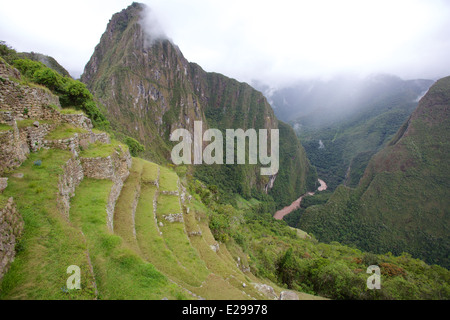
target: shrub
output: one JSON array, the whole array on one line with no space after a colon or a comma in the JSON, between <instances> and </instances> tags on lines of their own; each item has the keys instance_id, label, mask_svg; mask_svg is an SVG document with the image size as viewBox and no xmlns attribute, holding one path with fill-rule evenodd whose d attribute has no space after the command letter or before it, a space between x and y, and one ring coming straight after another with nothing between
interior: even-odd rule
<instances>
[{"instance_id":1,"label":"shrub","mask_svg":"<svg viewBox=\"0 0 450 320\"><path fill-rule=\"evenodd\" d=\"M61 89L62 81L62 77L56 72L48 68L42 68L40 69L35 71L32 78L33 82L46 86L48 88L53 91L57 91Z\"/></svg>"},{"instance_id":2,"label":"shrub","mask_svg":"<svg viewBox=\"0 0 450 320\"><path fill-rule=\"evenodd\" d=\"M133 157L137 157L139 154L139 153L144 151L145 149L143 145L141 144L136 140L130 137L126 137L125 140L125 142L129 148L130 153Z\"/></svg>"},{"instance_id":3,"label":"shrub","mask_svg":"<svg viewBox=\"0 0 450 320\"><path fill-rule=\"evenodd\" d=\"M14 65L28 81L42 85L48 88L55 94L59 96L61 105L64 109L70 107L84 111L86 114L92 121L95 127L108 131L110 129L110 125L106 118L101 112L94 100L93 96L87 88L85 84L69 77L65 77L41 63L27 59L14 59Z\"/></svg>"}]
</instances>

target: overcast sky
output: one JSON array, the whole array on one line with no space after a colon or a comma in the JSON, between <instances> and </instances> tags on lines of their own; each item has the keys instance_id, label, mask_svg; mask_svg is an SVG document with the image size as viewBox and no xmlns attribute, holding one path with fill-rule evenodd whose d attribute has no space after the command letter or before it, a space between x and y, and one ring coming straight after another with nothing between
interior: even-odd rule
<instances>
[{"instance_id":1,"label":"overcast sky","mask_svg":"<svg viewBox=\"0 0 450 320\"><path fill-rule=\"evenodd\" d=\"M180 49L189 61L198 63L207 71L219 72L242 81L258 80L273 86L283 85L296 78L325 77L342 72L371 73L379 72L396 74L406 79L417 78L437 78L450 75L450 0L313 0L307 1L267 0L142 0L150 6L167 34ZM79 77L113 14L127 7L133 1L117 0L82 0L76 1L38 0L0 0L0 38L19 51L31 51L43 53L54 57L75 77Z\"/></svg>"}]
</instances>

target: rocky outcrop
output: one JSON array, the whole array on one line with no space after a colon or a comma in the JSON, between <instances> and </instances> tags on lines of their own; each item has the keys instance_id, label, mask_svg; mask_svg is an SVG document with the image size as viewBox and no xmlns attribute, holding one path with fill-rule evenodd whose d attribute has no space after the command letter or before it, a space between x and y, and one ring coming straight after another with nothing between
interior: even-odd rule
<instances>
[{"instance_id":1,"label":"rocky outcrop","mask_svg":"<svg viewBox=\"0 0 450 320\"><path fill-rule=\"evenodd\" d=\"M21 235L22 235L24 224L23 220L21 216L17 211L13 198L9 198L9 199L4 207L0 209L0 279L2 279L5 273L8 271L11 264L14 260L16 252L16 246Z\"/></svg>"},{"instance_id":2,"label":"rocky outcrop","mask_svg":"<svg viewBox=\"0 0 450 320\"><path fill-rule=\"evenodd\" d=\"M299 300L299 299L298 295L294 292L290 291L285 291L281 292L279 300Z\"/></svg>"},{"instance_id":3,"label":"rocky outcrop","mask_svg":"<svg viewBox=\"0 0 450 320\"><path fill-rule=\"evenodd\" d=\"M215 252L216 254L220 249L220 247L219 243L215 243L214 245L210 245L211 250Z\"/></svg>"},{"instance_id":4,"label":"rocky outcrop","mask_svg":"<svg viewBox=\"0 0 450 320\"><path fill-rule=\"evenodd\" d=\"M163 215L163 218L167 221L171 223L177 222L181 222L182 224L184 221L182 212L177 214L173 214Z\"/></svg>"},{"instance_id":5,"label":"rocky outcrop","mask_svg":"<svg viewBox=\"0 0 450 320\"><path fill-rule=\"evenodd\" d=\"M265 284L257 283L252 283L253 286L261 293L269 299L274 300L278 299L278 297L273 288L273 287L270 286Z\"/></svg>"}]
</instances>

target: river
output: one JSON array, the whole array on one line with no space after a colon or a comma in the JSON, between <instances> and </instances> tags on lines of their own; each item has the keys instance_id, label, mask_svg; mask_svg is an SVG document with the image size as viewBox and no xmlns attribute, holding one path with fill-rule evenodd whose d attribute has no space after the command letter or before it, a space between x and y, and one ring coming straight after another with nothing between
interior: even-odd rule
<instances>
[{"instance_id":1,"label":"river","mask_svg":"<svg viewBox=\"0 0 450 320\"><path fill-rule=\"evenodd\" d=\"M284 216L288 215L290 213L295 210L299 208L302 200L305 196L311 196L316 194L312 192L308 192L300 197L300 198L294 201L291 205L287 206L280 210L275 213L274 218L278 220L282 220ZM319 179L318 180L320 184L320 185L317 190L320 191L318 192L327 190L327 185L323 180Z\"/></svg>"}]
</instances>

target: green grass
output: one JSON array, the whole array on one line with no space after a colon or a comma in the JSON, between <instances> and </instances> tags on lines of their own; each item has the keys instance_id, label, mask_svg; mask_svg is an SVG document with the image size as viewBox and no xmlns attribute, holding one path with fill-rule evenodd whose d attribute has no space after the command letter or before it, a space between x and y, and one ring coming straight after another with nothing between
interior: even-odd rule
<instances>
[{"instance_id":1,"label":"green grass","mask_svg":"<svg viewBox=\"0 0 450 320\"><path fill-rule=\"evenodd\" d=\"M108 180L85 179L80 185L72 203L71 216L74 223L80 227L86 236L101 300L102 299L161 299L165 297L169 299L185 299L184 292L168 281L167 277L155 269L153 265L144 261L132 250L125 246L121 237L110 233L107 228L105 208L112 183Z\"/></svg>"},{"instance_id":2,"label":"green grass","mask_svg":"<svg viewBox=\"0 0 450 320\"><path fill-rule=\"evenodd\" d=\"M142 169L142 161L134 157L130 171L130 174L125 182L115 207L114 218L114 233L120 236L130 248L139 253L139 249L134 234L134 222L132 213L134 201L138 195L138 191L140 187L140 180Z\"/></svg>"},{"instance_id":3,"label":"green grass","mask_svg":"<svg viewBox=\"0 0 450 320\"><path fill-rule=\"evenodd\" d=\"M76 133L85 133L88 131L87 130L80 128L74 126L69 124L61 124L61 125L57 127L57 128L46 135L45 139L48 140L60 140L67 139L71 137Z\"/></svg>"},{"instance_id":4,"label":"green grass","mask_svg":"<svg viewBox=\"0 0 450 320\"><path fill-rule=\"evenodd\" d=\"M9 199L2 194L0 194L0 209L2 209L6 204L8 200Z\"/></svg>"},{"instance_id":5,"label":"green grass","mask_svg":"<svg viewBox=\"0 0 450 320\"><path fill-rule=\"evenodd\" d=\"M177 222L171 223L163 218L163 215L180 213L181 209L179 203L179 199L177 196L161 195L158 198L157 214L158 222L162 222L164 226L159 228L163 235L163 237L167 246L173 253L181 264L194 274L197 274L199 279L204 279L209 273L204 262L200 258L197 251L192 247L186 233L184 224Z\"/></svg>"},{"instance_id":6,"label":"green grass","mask_svg":"<svg viewBox=\"0 0 450 320\"><path fill-rule=\"evenodd\" d=\"M257 200L258 199L252 198L248 200L244 199L242 196L238 195L236 195L236 204L238 209L249 209L259 204L261 202Z\"/></svg>"},{"instance_id":7,"label":"green grass","mask_svg":"<svg viewBox=\"0 0 450 320\"><path fill-rule=\"evenodd\" d=\"M160 191L177 191L178 189L178 178L177 174L173 171L169 169L164 167L160 167L160 179L159 183L160 187Z\"/></svg>"},{"instance_id":8,"label":"green grass","mask_svg":"<svg viewBox=\"0 0 450 320\"><path fill-rule=\"evenodd\" d=\"M163 220L163 215L174 214L182 213L181 212L181 210L178 196L160 194L157 201L158 203L157 210L157 214L158 220Z\"/></svg>"},{"instance_id":9,"label":"green grass","mask_svg":"<svg viewBox=\"0 0 450 320\"><path fill-rule=\"evenodd\" d=\"M119 142L120 141L113 140L112 139L111 144L105 144L98 142L91 144L86 148L82 151L80 153L80 157L87 158L106 157L111 155L115 150L120 152L120 150L119 146L121 146L124 151L128 149L126 145Z\"/></svg>"},{"instance_id":10,"label":"green grass","mask_svg":"<svg viewBox=\"0 0 450 320\"><path fill-rule=\"evenodd\" d=\"M82 110L78 110L70 108L64 108L58 111L62 114L70 114L68 115L77 114L81 114L85 115L85 114Z\"/></svg>"},{"instance_id":11,"label":"green grass","mask_svg":"<svg viewBox=\"0 0 450 320\"><path fill-rule=\"evenodd\" d=\"M158 177L158 165L155 164L150 162L145 162L143 166L143 169L141 179L143 183L155 183Z\"/></svg>"},{"instance_id":12,"label":"green grass","mask_svg":"<svg viewBox=\"0 0 450 320\"><path fill-rule=\"evenodd\" d=\"M8 131L13 129L12 126L5 124L0 124L0 132L4 131Z\"/></svg>"},{"instance_id":13,"label":"green grass","mask_svg":"<svg viewBox=\"0 0 450 320\"><path fill-rule=\"evenodd\" d=\"M3 195L5 197L13 196L25 223L24 231L16 258L9 271L2 280L0 292L0 299L94 299L94 293L86 255L86 249L81 233L67 222L59 212L57 207L56 196L58 192L58 175L62 172L61 167L71 156L70 152L59 150L43 150L31 154L18 170L25 175L22 179L10 177L8 181L8 186ZM62 290L69 276L66 271L70 265L78 265L81 269L81 290L76 290L66 293ZM32 164L37 160L42 160L42 166L36 166Z\"/></svg>"},{"instance_id":14,"label":"green grass","mask_svg":"<svg viewBox=\"0 0 450 320\"><path fill-rule=\"evenodd\" d=\"M145 259L155 265L156 268L164 273L175 281L186 286L199 287L202 282L195 274L181 266L172 252L167 247L163 237L160 235L155 223L153 211L153 198L156 191L156 186L148 185L143 184L141 191L141 197L137 207L135 218L137 238L141 253Z\"/></svg>"},{"instance_id":15,"label":"green grass","mask_svg":"<svg viewBox=\"0 0 450 320\"><path fill-rule=\"evenodd\" d=\"M92 132L96 134L103 133L104 133L104 131L94 128L90 130L92 131Z\"/></svg>"},{"instance_id":16,"label":"green grass","mask_svg":"<svg viewBox=\"0 0 450 320\"><path fill-rule=\"evenodd\" d=\"M25 120L17 121L17 125L19 129L20 129L33 126L33 123L38 120L39 124L52 124L55 122L48 120L41 120L31 119L27 119Z\"/></svg>"}]
</instances>

